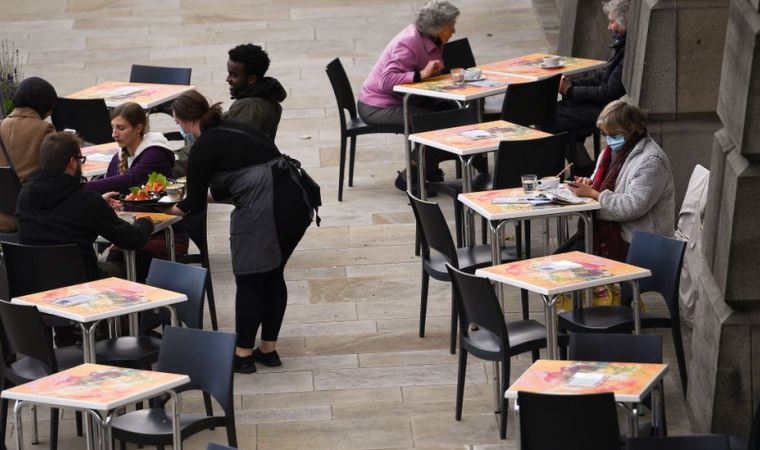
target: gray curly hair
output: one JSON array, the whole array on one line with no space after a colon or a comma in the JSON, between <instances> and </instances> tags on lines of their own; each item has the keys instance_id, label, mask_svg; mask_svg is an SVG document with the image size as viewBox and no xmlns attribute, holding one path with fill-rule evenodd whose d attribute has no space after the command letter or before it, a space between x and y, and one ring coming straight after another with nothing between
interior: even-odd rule
<instances>
[{"instance_id":1,"label":"gray curly hair","mask_svg":"<svg viewBox=\"0 0 760 450\"><path fill-rule=\"evenodd\" d=\"M606 14L614 19L623 29L627 29L627 23L626 18L629 8L629 0L611 0L603 4L603 10Z\"/></svg>"},{"instance_id":2,"label":"gray curly hair","mask_svg":"<svg viewBox=\"0 0 760 450\"><path fill-rule=\"evenodd\" d=\"M420 9L415 23L420 33L431 36L437 36L443 26L454 23L460 12L458 8L448 1L444 0L431 0Z\"/></svg>"}]
</instances>

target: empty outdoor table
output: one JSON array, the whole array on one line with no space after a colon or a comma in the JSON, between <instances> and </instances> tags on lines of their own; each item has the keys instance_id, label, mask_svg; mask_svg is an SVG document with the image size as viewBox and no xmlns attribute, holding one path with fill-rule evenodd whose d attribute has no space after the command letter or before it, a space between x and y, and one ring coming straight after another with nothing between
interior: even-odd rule
<instances>
[{"instance_id":1,"label":"empty outdoor table","mask_svg":"<svg viewBox=\"0 0 760 450\"><path fill-rule=\"evenodd\" d=\"M31 382L2 391L2 399L15 400L14 407L17 449L21 450L23 446L22 419L21 415L23 407L27 405L40 405L55 408L65 408L80 411L91 416L100 427L99 448L104 449L112 449L111 420L119 409L128 405L154 397L167 392L173 401L173 449L181 449L181 443L179 416L181 405L180 397L172 389L190 382L190 377L186 375L122 368L93 364L83 364L73 368L44 377Z\"/></svg>"},{"instance_id":2,"label":"empty outdoor table","mask_svg":"<svg viewBox=\"0 0 760 450\"><path fill-rule=\"evenodd\" d=\"M509 84L516 83L529 82L531 78L501 74L492 73L484 75L481 80L465 82L458 86L453 84L450 75L444 75L432 78L421 82L395 85L393 91L404 94L403 100L406 159L407 192L412 193L411 141L409 141L410 130L409 123L408 100L411 95L417 95L454 101L469 102L491 96L505 93Z\"/></svg>"},{"instance_id":3,"label":"empty outdoor table","mask_svg":"<svg viewBox=\"0 0 760 450\"><path fill-rule=\"evenodd\" d=\"M667 364L630 363L622 362L591 362L560 360L537 360L510 386L505 395L507 399L517 399L518 391L548 394L570 395L612 392L616 402L627 404L629 436L636 436L638 432L638 406L651 392L660 390L663 379L668 370ZM663 407L660 401L659 391L652 394L652 424L662 431ZM515 400L515 412L519 421L519 406Z\"/></svg>"},{"instance_id":4,"label":"empty outdoor table","mask_svg":"<svg viewBox=\"0 0 760 450\"><path fill-rule=\"evenodd\" d=\"M476 66L487 74L492 73L505 74L526 77L532 80L544 79L559 73L568 76L595 70L602 68L606 63L605 61L554 55L543 53L535 53L492 63ZM560 65L553 67L547 67L543 65L543 59L548 56L559 56Z\"/></svg>"},{"instance_id":5,"label":"empty outdoor table","mask_svg":"<svg viewBox=\"0 0 760 450\"><path fill-rule=\"evenodd\" d=\"M541 295L545 310L545 322L547 338L547 353L549 359L558 359L556 301L560 294L621 282L629 282L632 288L633 298L632 304L636 334L640 333L639 289L637 280L651 276L651 272L647 269L577 251L524 260L478 269L475 274L497 282L524 289Z\"/></svg>"},{"instance_id":6,"label":"empty outdoor table","mask_svg":"<svg viewBox=\"0 0 760 450\"><path fill-rule=\"evenodd\" d=\"M95 362L94 335L96 325L102 320L161 307L169 308L172 326L177 326L178 322L176 312L173 305L188 300L184 294L166 290L118 278L113 277L12 298L13 303L36 306L40 312L68 319L78 323L82 331L84 355L84 362Z\"/></svg>"},{"instance_id":7,"label":"empty outdoor table","mask_svg":"<svg viewBox=\"0 0 760 450\"><path fill-rule=\"evenodd\" d=\"M107 81L66 96L66 98L75 99L85 99L104 98L107 108L113 108L127 102L134 102L139 104L143 109L148 110L174 99L185 92L194 89L194 86L186 85L159 84L145 83L136 83L112 81Z\"/></svg>"}]
</instances>

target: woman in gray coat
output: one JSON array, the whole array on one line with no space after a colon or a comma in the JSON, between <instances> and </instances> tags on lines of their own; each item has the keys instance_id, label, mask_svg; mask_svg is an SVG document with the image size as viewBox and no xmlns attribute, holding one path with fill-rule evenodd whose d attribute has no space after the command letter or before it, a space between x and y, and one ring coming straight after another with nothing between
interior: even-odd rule
<instances>
[{"instance_id":1,"label":"woman in gray coat","mask_svg":"<svg viewBox=\"0 0 760 450\"><path fill-rule=\"evenodd\" d=\"M640 230L670 236L674 233L674 223L675 217L673 177L667 156L647 133L645 116L638 108L621 100L617 100L608 104L601 112L596 125L607 137L607 145L598 159L595 171L590 178L576 178L574 183L568 183L570 190L578 196L592 198L599 201L601 208L597 213L594 223L594 254L623 261L626 257L633 231Z\"/></svg>"}]
</instances>

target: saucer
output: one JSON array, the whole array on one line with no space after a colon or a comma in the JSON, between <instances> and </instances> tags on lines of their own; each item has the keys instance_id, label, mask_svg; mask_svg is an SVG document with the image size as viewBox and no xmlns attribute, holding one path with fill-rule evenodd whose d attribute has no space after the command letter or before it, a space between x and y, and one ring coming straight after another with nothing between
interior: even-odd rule
<instances>
[{"instance_id":1,"label":"saucer","mask_svg":"<svg viewBox=\"0 0 760 450\"><path fill-rule=\"evenodd\" d=\"M464 82L473 82L482 81L486 79L486 77L485 76L481 76L477 78L467 79L465 79Z\"/></svg>"},{"instance_id":2,"label":"saucer","mask_svg":"<svg viewBox=\"0 0 760 450\"><path fill-rule=\"evenodd\" d=\"M550 66L543 64L545 63L540 63L540 67L544 69L556 69L563 68L565 65L561 63L556 65Z\"/></svg>"}]
</instances>

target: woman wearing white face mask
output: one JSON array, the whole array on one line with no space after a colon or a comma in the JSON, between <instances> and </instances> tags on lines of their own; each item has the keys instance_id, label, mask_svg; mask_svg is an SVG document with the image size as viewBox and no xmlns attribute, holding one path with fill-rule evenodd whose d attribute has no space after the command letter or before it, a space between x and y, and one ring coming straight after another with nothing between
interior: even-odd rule
<instances>
[{"instance_id":1,"label":"woman wearing white face mask","mask_svg":"<svg viewBox=\"0 0 760 450\"><path fill-rule=\"evenodd\" d=\"M620 99L608 104L602 111L597 122L597 127L607 135L607 145L598 160L595 171L590 178L576 178L574 183L569 184L569 189L578 196L592 198L599 201L601 205L594 222L594 254L622 261L626 256L633 231L640 230L671 236L674 231L674 197L673 178L668 159L664 152L647 133L645 115L637 108Z\"/></svg>"}]
</instances>

